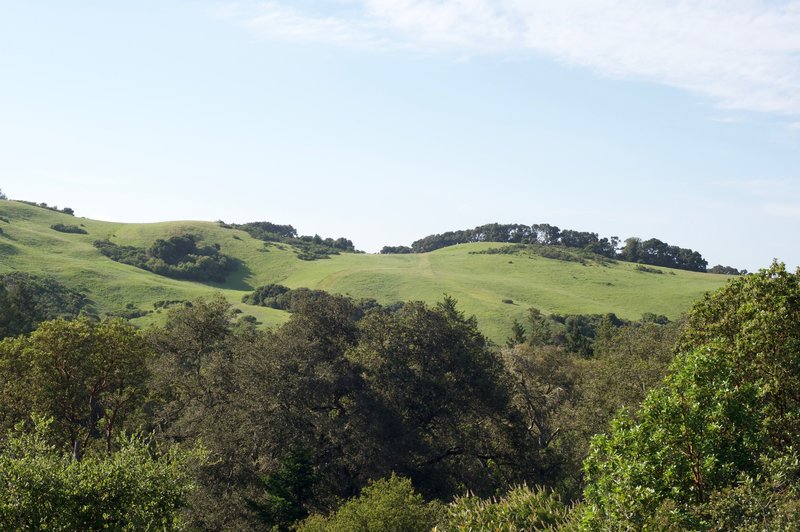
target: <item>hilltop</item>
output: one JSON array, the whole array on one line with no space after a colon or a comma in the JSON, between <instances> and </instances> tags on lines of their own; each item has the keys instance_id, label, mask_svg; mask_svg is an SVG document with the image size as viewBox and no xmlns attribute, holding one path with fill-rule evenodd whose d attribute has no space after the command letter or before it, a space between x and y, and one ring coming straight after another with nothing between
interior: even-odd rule
<instances>
[{"instance_id":1,"label":"hilltop","mask_svg":"<svg viewBox=\"0 0 800 532\"><path fill-rule=\"evenodd\" d=\"M19 271L53 277L67 286L87 294L99 313L125 315L142 325L160 321L169 302L188 300L218 292L245 314L251 315L267 326L280 323L289 318L286 312L242 303L242 297L263 284L278 283L291 288L309 287L361 298L372 298L385 305L404 300L440 301L445 293L455 298L464 312L476 315L481 329L494 341L501 342L508 335L514 318L522 321L531 306L545 313L616 313L620 318L637 319L645 313L663 314L673 320L687 310L692 302L725 283L729 276L644 266L627 262L537 253L536 248L509 248L512 244L482 242L452 245L423 253L385 254L339 253L320 260L300 260L304 251L294 241L265 243L241 227L212 222L182 221L140 224L97 221L6 199L0 202L0 273ZM190 235L204 253L225 258L223 282L173 278L110 259L94 244L100 240L121 249L147 249L157 242ZM154 257L144 257L157 265Z\"/></svg>"}]
</instances>

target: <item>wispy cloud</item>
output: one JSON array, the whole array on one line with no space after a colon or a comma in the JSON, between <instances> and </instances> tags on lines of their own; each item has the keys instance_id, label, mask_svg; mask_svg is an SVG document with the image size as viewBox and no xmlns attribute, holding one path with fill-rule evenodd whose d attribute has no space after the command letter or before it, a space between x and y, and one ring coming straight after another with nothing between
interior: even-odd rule
<instances>
[{"instance_id":1,"label":"wispy cloud","mask_svg":"<svg viewBox=\"0 0 800 532\"><path fill-rule=\"evenodd\" d=\"M775 1L737 0L336 0L314 4L275 0L230 4L224 12L247 27L273 39L326 43L379 50L400 49L448 51L458 54L528 53L543 54L569 64L590 68L604 76L660 83L694 92L708 98L721 108L799 116L800 111L800 0Z\"/></svg>"}]
</instances>

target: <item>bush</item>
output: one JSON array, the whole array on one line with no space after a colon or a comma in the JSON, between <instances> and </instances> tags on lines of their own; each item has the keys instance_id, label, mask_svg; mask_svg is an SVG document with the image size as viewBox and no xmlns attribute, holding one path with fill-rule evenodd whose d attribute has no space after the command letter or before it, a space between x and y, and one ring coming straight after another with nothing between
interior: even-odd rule
<instances>
[{"instance_id":1,"label":"bush","mask_svg":"<svg viewBox=\"0 0 800 532\"><path fill-rule=\"evenodd\" d=\"M637 271L645 273L660 274L664 274L663 270L646 266L644 266L640 264L638 264L633 268Z\"/></svg>"},{"instance_id":2,"label":"bush","mask_svg":"<svg viewBox=\"0 0 800 532\"><path fill-rule=\"evenodd\" d=\"M359 497L347 501L334 513L327 517L314 515L299 524L297 530L301 532L320 532L399 531L429 531L438 521L442 508L438 502L426 503L420 494L415 492L410 480L392 474L389 478L376 481L363 489Z\"/></svg>"},{"instance_id":3,"label":"bush","mask_svg":"<svg viewBox=\"0 0 800 532\"><path fill-rule=\"evenodd\" d=\"M0 446L0 528L7 530L98 530L102 529L129 530L177 529L182 527L178 513L193 487L190 465L203 460L201 452L187 453L174 446L162 450L152 449L148 440L134 437L125 439L119 451L76 460L68 454L59 452L45 441L49 422L38 419L34 434L22 434L20 425Z\"/></svg>"},{"instance_id":4,"label":"bush","mask_svg":"<svg viewBox=\"0 0 800 532\"><path fill-rule=\"evenodd\" d=\"M380 251L381 254L409 254L414 252L412 250L409 246L384 246Z\"/></svg>"},{"instance_id":5,"label":"bush","mask_svg":"<svg viewBox=\"0 0 800 532\"><path fill-rule=\"evenodd\" d=\"M59 223L55 224L51 224L50 228L59 232L65 233L84 234L88 234L86 230L78 226Z\"/></svg>"},{"instance_id":6,"label":"bush","mask_svg":"<svg viewBox=\"0 0 800 532\"><path fill-rule=\"evenodd\" d=\"M554 529L566 523L570 517L570 508L564 505L557 496L543 488L529 488L525 485L514 488L504 496L498 499L483 499L470 495L458 498L446 507L445 516L435 530L444 531L460 531L487 530L506 531Z\"/></svg>"},{"instance_id":7,"label":"bush","mask_svg":"<svg viewBox=\"0 0 800 532\"><path fill-rule=\"evenodd\" d=\"M242 297L242 303L266 307L289 312L294 312L304 305L318 305L326 301L342 297L324 291L302 287L293 289L277 284L270 284L258 288L253 292ZM380 305L373 299L362 299L354 302L358 310L358 315L362 316L369 310Z\"/></svg>"},{"instance_id":8,"label":"bush","mask_svg":"<svg viewBox=\"0 0 800 532\"><path fill-rule=\"evenodd\" d=\"M278 284L269 284L258 288L253 292L242 297L242 302L249 304L281 309L283 305L278 302L278 298L291 290L289 288Z\"/></svg>"}]
</instances>

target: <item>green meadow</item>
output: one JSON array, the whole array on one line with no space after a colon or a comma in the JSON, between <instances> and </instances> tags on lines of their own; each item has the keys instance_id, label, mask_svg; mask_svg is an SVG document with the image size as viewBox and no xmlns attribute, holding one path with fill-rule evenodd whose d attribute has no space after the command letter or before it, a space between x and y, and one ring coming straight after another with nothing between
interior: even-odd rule
<instances>
[{"instance_id":1,"label":"green meadow","mask_svg":"<svg viewBox=\"0 0 800 532\"><path fill-rule=\"evenodd\" d=\"M86 292L100 313L121 312L132 308L154 312L133 321L142 325L157 322L163 317L163 311L154 311L154 302L169 300L188 300L218 292L237 307L266 325L280 324L289 317L285 312L242 304L241 297L249 291L267 283L279 283L292 288L304 287L321 289L358 298L373 298L382 304L415 299L434 304L446 294L457 299L463 312L477 317L481 330L497 343L508 337L513 319L523 321L530 306L547 313L614 313L623 318L639 319L646 311L676 319L704 294L725 284L727 276L658 268L661 273L643 272L630 263L574 262L550 259L528 254L475 254L483 250L504 246L496 243L463 244L423 254L391 255L367 254L344 254L316 261L300 261L291 245L263 243L243 231L224 228L213 222L185 221L139 224L94 221L12 201L0 201L0 229L0 273L15 270L54 277L67 285ZM208 244L219 243L221 252L235 259L239 265L223 284L192 282L167 278L105 258L91 243L105 238L119 245L148 246L155 240L186 233L195 234ZM89 234L61 233L49 227L58 223L79 226Z\"/></svg>"}]
</instances>

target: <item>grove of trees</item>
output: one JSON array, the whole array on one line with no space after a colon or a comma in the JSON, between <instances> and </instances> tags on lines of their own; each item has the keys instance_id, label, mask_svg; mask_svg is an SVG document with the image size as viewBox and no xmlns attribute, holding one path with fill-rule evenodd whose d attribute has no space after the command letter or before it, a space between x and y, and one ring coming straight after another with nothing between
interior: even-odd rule
<instances>
[{"instance_id":1,"label":"grove of trees","mask_svg":"<svg viewBox=\"0 0 800 532\"><path fill-rule=\"evenodd\" d=\"M115 261L130 265L169 277L199 281L211 281L222 283L229 272L236 268L236 261L221 253L219 244L207 245L198 245L200 239L192 234L183 234L164 239L157 239L149 248L141 248L133 246L119 246L108 240L99 240L94 242L94 246L105 256Z\"/></svg>"},{"instance_id":2,"label":"grove of trees","mask_svg":"<svg viewBox=\"0 0 800 532\"><path fill-rule=\"evenodd\" d=\"M525 322L513 324L506 347L493 346L450 297L433 306L413 301L387 308L321 292L297 291L291 299L291 318L282 326L264 331L238 316L221 296L170 307L165 324L140 331L120 319L30 319L32 326L0 341L0 520L2 528L123 529L389 530L650 529L792 529L800 518L800 307L800 276L775 263L772 268L738 278L698 303L685 319L673 322L652 314L631 322L613 316L546 316L533 309ZM290 292L271 285L254 295L263 305Z\"/></svg>"},{"instance_id":3,"label":"grove of trees","mask_svg":"<svg viewBox=\"0 0 800 532\"><path fill-rule=\"evenodd\" d=\"M620 248L620 238L614 236L601 238L597 233L564 229L548 224L521 225L492 223L465 230L452 231L427 236L412 243L411 247L401 246L385 246L380 253L422 253L457 244L477 242L493 242L550 246L559 246L587 251L603 257L646 264L694 271L705 272L707 268L707 262L700 253L689 249L671 245L654 238L642 241L638 238L628 238ZM721 273L734 273L734 268L719 266Z\"/></svg>"},{"instance_id":4,"label":"grove of trees","mask_svg":"<svg viewBox=\"0 0 800 532\"><path fill-rule=\"evenodd\" d=\"M220 221L221 227L244 230L252 237L267 243L281 243L290 245L296 248L297 257L302 260L315 260L328 258L332 255L337 255L342 252L358 253L352 241L343 237L335 239L328 237L324 239L318 235L299 235L296 229L290 225L282 225L264 221L265 222L251 222L243 224L226 224Z\"/></svg>"}]
</instances>

